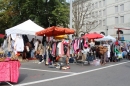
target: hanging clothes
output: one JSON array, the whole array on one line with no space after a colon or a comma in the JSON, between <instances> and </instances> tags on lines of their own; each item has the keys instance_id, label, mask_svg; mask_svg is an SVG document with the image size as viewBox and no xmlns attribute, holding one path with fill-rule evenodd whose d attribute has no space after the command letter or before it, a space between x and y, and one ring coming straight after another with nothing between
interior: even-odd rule
<instances>
[{"instance_id":1,"label":"hanging clothes","mask_svg":"<svg viewBox=\"0 0 130 86\"><path fill-rule=\"evenodd\" d=\"M49 64L49 46L46 46L46 60L45 64Z\"/></svg>"},{"instance_id":2,"label":"hanging clothes","mask_svg":"<svg viewBox=\"0 0 130 86\"><path fill-rule=\"evenodd\" d=\"M28 35L22 35L24 43L25 45L28 41L29 43L29 40L27 36Z\"/></svg>"},{"instance_id":3,"label":"hanging clothes","mask_svg":"<svg viewBox=\"0 0 130 86\"><path fill-rule=\"evenodd\" d=\"M46 41L46 36L43 36L42 41L43 46L46 46L46 43L45 45Z\"/></svg>"},{"instance_id":4,"label":"hanging clothes","mask_svg":"<svg viewBox=\"0 0 130 86\"><path fill-rule=\"evenodd\" d=\"M70 45L70 53L71 55L75 52L73 52L73 46L71 42Z\"/></svg>"},{"instance_id":5,"label":"hanging clothes","mask_svg":"<svg viewBox=\"0 0 130 86\"><path fill-rule=\"evenodd\" d=\"M19 34L16 38L14 45L15 53L16 55L17 53L18 52L23 52L24 50L24 42L21 36Z\"/></svg>"},{"instance_id":6,"label":"hanging clothes","mask_svg":"<svg viewBox=\"0 0 130 86\"><path fill-rule=\"evenodd\" d=\"M80 49L83 50L84 40L85 39L80 39Z\"/></svg>"},{"instance_id":7,"label":"hanging clothes","mask_svg":"<svg viewBox=\"0 0 130 86\"><path fill-rule=\"evenodd\" d=\"M60 55L58 54L59 52L59 48L57 47L59 43L60 42L56 42L56 56Z\"/></svg>"},{"instance_id":8,"label":"hanging clothes","mask_svg":"<svg viewBox=\"0 0 130 86\"><path fill-rule=\"evenodd\" d=\"M35 51L37 51L39 42L37 41L39 40L37 40L34 45L35 47Z\"/></svg>"},{"instance_id":9,"label":"hanging clothes","mask_svg":"<svg viewBox=\"0 0 130 86\"><path fill-rule=\"evenodd\" d=\"M79 39L75 39L77 40L76 44L77 42L76 50L79 50Z\"/></svg>"},{"instance_id":10,"label":"hanging clothes","mask_svg":"<svg viewBox=\"0 0 130 86\"><path fill-rule=\"evenodd\" d=\"M74 50L76 53L77 47L77 40L74 40Z\"/></svg>"},{"instance_id":11,"label":"hanging clothes","mask_svg":"<svg viewBox=\"0 0 130 86\"><path fill-rule=\"evenodd\" d=\"M8 44L7 46L7 39L4 39L3 46L2 47L3 49L7 48Z\"/></svg>"},{"instance_id":12,"label":"hanging clothes","mask_svg":"<svg viewBox=\"0 0 130 86\"><path fill-rule=\"evenodd\" d=\"M70 48L68 46L67 52L67 56L70 57Z\"/></svg>"},{"instance_id":13,"label":"hanging clothes","mask_svg":"<svg viewBox=\"0 0 130 86\"><path fill-rule=\"evenodd\" d=\"M64 42L61 42L61 52L60 50L62 56L63 54L64 56Z\"/></svg>"},{"instance_id":14,"label":"hanging clothes","mask_svg":"<svg viewBox=\"0 0 130 86\"><path fill-rule=\"evenodd\" d=\"M61 52L62 48L61 50L62 45L61 47L61 43L60 41L57 45L58 51L58 55L59 55L63 54Z\"/></svg>"},{"instance_id":15,"label":"hanging clothes","mask_svg":"<svg viewBox=\"0 0 130 86\"><path fill-rule=\"evenodd\" d=\"M11 36L8 36L8 51L12 51L11 44Z\"/></svg>"},{"instance_id":16,"label":"hanging clothes","mask_svg":"<svg viewBox=\"0 0 130 86\"><path fill-rule=\"evenodd\" d=\"M56 56L56 43L53 43L52 48L52 55Z\"/></svg>"}]
</instances>

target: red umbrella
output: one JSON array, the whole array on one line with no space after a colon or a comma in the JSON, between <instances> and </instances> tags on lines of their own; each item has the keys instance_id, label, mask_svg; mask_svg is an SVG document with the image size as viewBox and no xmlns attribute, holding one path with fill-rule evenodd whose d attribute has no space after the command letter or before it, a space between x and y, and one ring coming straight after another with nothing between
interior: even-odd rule
<instances>
[{"instance_id":1,"label":"red umbrella","mask_svg":"<svg viewBox=\"0 0 130 86\"><path fill-rule=\"evenodd\" d=\"M103 36L103 35L96 33L91 33L87 34L86 33L83 37L82 35L82 38L95 39L104 37Z\"/></svg>"},{"instance_id":2,"label":"red umbrella","mask_svg":"<svg viewBox=\"0 0 130 86\"><path fill-rule=\"evenodd\" d=\"M50 27L44 30L37 32L36 33L37 36L44 36L42 35L51 36L55 36L67 34L74 34L75 30L67 28L59 27L55 26L51 26L53 27Z\"/></svg>"}]
</instances>

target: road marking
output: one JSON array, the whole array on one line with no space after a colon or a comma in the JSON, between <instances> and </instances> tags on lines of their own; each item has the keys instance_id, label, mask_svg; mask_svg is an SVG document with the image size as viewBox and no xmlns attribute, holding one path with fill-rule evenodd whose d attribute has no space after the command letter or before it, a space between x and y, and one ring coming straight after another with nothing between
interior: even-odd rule
<instances>
[{"instance_id":1,"label":"road marking","mask_svg":"<svg viewBox=\"0 0 130 86\"><path fill-rule=\"evenodd\" d=\"M37 69L27 68L19 68L22 69L29 70L42 71L51 72L60 73L64 73L71 74L75 72L68 72L58 71L46 70Z\"/></svg>"},{"instance_id":2,"label":"road marking","mask_svg":"<svg viewBox=\"0 0 130 86\"><path fill-rule=\"evenodd\" d=\"M130 61L126 61L128 62L124 62L113 65L108 66L95 69L82 72L76 73L75 73L68 75L57 77L52 78L48 79L47 79L36 81L26 83L15 85L16 86L23 86L35 84L44 82L51 81L59 79L61 79L74 76L83 74L92 72L104 69L116 66L124 64L129 63Z\"/></svg>"},{"instance_id":3,"label":"road marking","mask_svg":"<svg viewBox=\"0 0 130 86\"><path fill-rule=\"evenodd\" d=\"M12 83L7 82L5 82L11 86L15 86L11 84Z\"/></svg>"}]
</instances>

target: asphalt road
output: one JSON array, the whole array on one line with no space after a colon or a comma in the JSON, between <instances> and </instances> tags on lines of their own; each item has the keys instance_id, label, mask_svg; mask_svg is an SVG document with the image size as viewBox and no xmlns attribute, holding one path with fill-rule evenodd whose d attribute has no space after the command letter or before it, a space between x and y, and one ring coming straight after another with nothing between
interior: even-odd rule
<instances>
[{"instance_id":1,"label":"asphalt road","mask_svg":"<svg viewBox=\"0 0 130 86\"><path fill-rule=\"evenodd\" d=\"M87 66L83 66L79 64L79 65L74 64L70 64L71 69L65 70L61 70L54 68L49 68L43 64L38 64L30 62L22 63L21 62L20 75L19 80L17 84L10 84L13 86L13 85L16 86L130 86L130 73L129 75L130 69L130 61L126 60L123 60L123 61L115 63L109 63L104 66L92 66L94 65ZM1 84L0 85L1 86L10 86L5 83Z\"/></svg>"}]
</instances>

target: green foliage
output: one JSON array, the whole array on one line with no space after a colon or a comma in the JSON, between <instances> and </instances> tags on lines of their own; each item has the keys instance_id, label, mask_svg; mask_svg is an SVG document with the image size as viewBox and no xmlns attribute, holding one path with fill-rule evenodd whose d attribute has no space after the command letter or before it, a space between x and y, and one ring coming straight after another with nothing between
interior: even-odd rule
<instances>
[{"instance_id":1,"label":"green foliage","mask_svg":"<svg viewBox=\"0 0 130 86\"><path fill-rule=\"evenodd\" d=\"M0 38L0 47L1 45L4 41L4 39L2 38Z\"/></svg>"},{"instance_id":2,"label":"green foliage","mask_svg":"<svg viewBox=\"0 0 130 86\"><path fill-rule=\"evenodd\" d=\"M14 26L23 22L29 19L30 19L39 25L46 28L47 27L50 25L52 26L57 25L61 25L65 27L69 26L68 25L69 19L69 9L67 5L68 3L64 0L47 0L49 1L45 0L0 0L0 11L1 9L0 14L0 33L4 33L4 30Z\"/></svg>"},{"instance_id":3,"label":"green foliage","mask_svg":"<svg viewBox=\"0 0 130 86\"><path fill-rule=\"evenodd\" d=\"M69 17L68 18L69 14L69 9L67 5L65 3L64 5L62 4L66 2L63 2L65 0L62 0L62 2L58 2L60 1L58 0L50 0L49 4L53 5L50 7L48 8L50 8L49 11L50 12L49 15L50 19L55 21L51 21L51 23L54 25L58 25L62 26L67 27L69 22L68 23Z\"/></svg>"}]
</instances>

